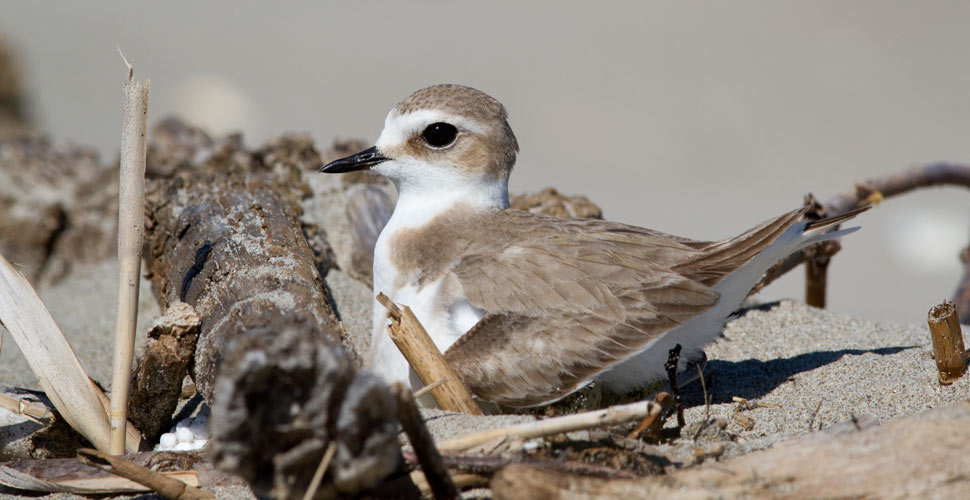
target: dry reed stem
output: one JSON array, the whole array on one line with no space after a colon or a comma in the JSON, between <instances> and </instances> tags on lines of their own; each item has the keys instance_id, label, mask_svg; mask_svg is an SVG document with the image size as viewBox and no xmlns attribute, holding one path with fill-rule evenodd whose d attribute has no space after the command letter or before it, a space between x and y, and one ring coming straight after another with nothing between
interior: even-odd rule
<instances>
[{"instance_id":1,"label":"dry reed stem","mask_svg":"<svg viewBox=\"0 0 970 500\"><path fill-rule=\"evenodd\" d=\"M303 497L303 500L312 500L316 493L336 451L336 442L332 441L328 444L320 463L315 471L310 483Z\"/></svg>"},{"instance_id":2,"label":"dry reed stem","mask_svg":"<svg viewBox=\"0 0 970 500\"><path fill-rule=\"evenodd\" d=\"M944 299L944 302L930 309L928 316L928 320L938 372L938 380L941 385L949 385L961 377L966 370L967 362L967 354L965 349L958 317L954 303Z\"/></svg>"},{"instance_id":3,"label":"dry reed stem","mask_svg":"<svg viewBox=\"0 0 970 500\"><path fill-rule=\"evenodd\" d=\"M407 306L400 307L381 292L376 299L387 308L390 321L389 330L390 337L418 376L425 385L430 385L441 379L446 379L444 383L430 390L431 395L441 409L477 415L482 415L482 411L472 398L471 394L447 362L422 325Z\"/></svg>"},{"instance_id":4,"label":"dry reed stem","mask_svg":"<svg viewBox=\"0 0 970 500\"><path fill-rule=\"evenodd\" d=\"M466 450L493 440L514 436L524 440L597 427L622 424L630 421L643 419L653 414L660 414L661 406L652 401L642 401L628 404L612 406L605 409L545 419L540 421L503 427L465 435L437 443L438 449L443 452L457 452Z\"/></svg>"},{"instance_id":5,"label":"dry reed stem","mask_svg":"<svg viewBox=\"0 0 970 500\"><path fill-rule=\"evenodd\" d=\"M445 379L440 379L428 385L426 385L417 391L415 391L413 396L416 400L433 389L443 384L448 380Z\"/></svg>"},{"instance_id":6,"label":"dry reed stem","mask_svg":"<svg viewBox=\"0 0 970 500\"><path fill-rule=\"evenodd\" d=\"M38 378L39 385L66 422L83 435L100 450L109 451L110 433L107 416L96 392L76 355L39 297L23 275L0 255L0 320L11 334L23 353L31 369Z\"/></svg>"},{"instance_id":7,"label":"dry reed stem","mask_svg":"<svg viewBox=\"0 0 970 500\"><path fill-rule=\"evenodd\" d=\"M143 485L172 500L214 500L215 496L210 492L189 485L184 482L151 470L135 463L91 449L79 449L77 458L83 463L125 478Z\"/></svg>"},{"instance_id":8,"label":"dry reed stem","mask_svg":"<svg viewBox=\"0 0 970 500\"><path fill-rule=\"evenodd\" d=\"M118 298L111 399L109 418L111 430L110 451L114 454L123 454L125 449L128 396L132 365L137 317L142 247L144 236L144 186L146 151L146 129L149 81L142 84L133 80L133 67L125 60L129 75L124 86L123 121L120 170L118 259Z\"/></svg>"},{"instance_id":9,"label":"dry reed stem","mask_svg":"<svg viewBox=\"0 0 970 500\"><path fill-rule=\"evenodd\" d=\"M127 421L126 429L125 450L126 453L131 453L140 449L142 438L140 431L136 428L132 422ZM106 415L110 414L110 399L96 384L93 379L89 379L92 386L101 403Z\"/></svg>"},{"instance_id":10,"label":"dry reed stem","mask_svg":"<svg viewBox=\"0 0 970 500\"><path fill-rule=\"evenodd\" d=\"M42 404L28 401L4 394L0 394L0 407L14 413L22 416L38 423L44 419L49 419L53 416L48 407Z\"/></svg>"}]
</instances>

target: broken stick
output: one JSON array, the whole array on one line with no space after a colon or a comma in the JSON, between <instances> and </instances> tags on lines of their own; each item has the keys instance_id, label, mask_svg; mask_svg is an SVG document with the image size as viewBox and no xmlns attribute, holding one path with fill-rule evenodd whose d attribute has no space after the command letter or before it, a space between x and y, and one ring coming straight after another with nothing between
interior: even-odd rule
<instances>
[{"instance_id":1,"label":"broken stick","mask_svg":"<svg viewBox=\"0 0 970 500\"><path fill-rule=\"evenodd\" d=\"M171 478L135 463L91 449L80 449L78 453L78 459L85 464L107 471L111 473L131 480L147 487L172 500L214 500L215 496L210 492L189 485L177 479Z\"/></svg>"},{"instance_id":2,"label":"broken stick","mask_svg":"<svg viewBox=\"0 0 970 500\"><path fill-rule=\"evenodd\" d=\"M630 421L642 419L652 414L659 414L661 406L652 401L643 401L624 405L617 405L604 409L559 417L483 431L443 441L436 445L441 452L459 452L495 439L514 436L524 439L529 439L603 426L622 424Z\"/></svg>"},{"instance_id":3,"label":"broken stick","mask_svg":"<svg viewBox=\"0 0 970 500\"><path fill-rule=\"evenodd\" d=\"M390 320L389 333L392 340L407 360L411 367L425 385L431 385L442 379L447 381L430 390L430 394L441 409L477 415L482 415L482 411L472 398L470 393L456 374L448 364L422 325L407 306L400 307L384 294L379 292L377 300L387 308Z\"/></svg>"},{"instance_id":4,"label":"broken stick","mask_svg":"<svg viewBox=\"0 0 970 500\"><path fill-rule=\"evenodd\" d=\"M961 377L966 370L967 357L955 305L947 299L940 304L931 308L928 314L928 320L937 367L939 372L938 376L940 385L949 385Z\"/></svg>"}]
</instances>

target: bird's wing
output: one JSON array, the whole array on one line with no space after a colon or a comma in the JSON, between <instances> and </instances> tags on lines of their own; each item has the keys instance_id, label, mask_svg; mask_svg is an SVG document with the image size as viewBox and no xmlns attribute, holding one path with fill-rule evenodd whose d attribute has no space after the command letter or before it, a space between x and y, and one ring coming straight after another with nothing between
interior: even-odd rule
<instances>
[{"instance_id":1,"label":"bird's wing","mask_svg":"<svg viewBox=\"0 0 970 500\"><path fill-rule=\"evenodd\" d=\"M483 229L483 241L469 243L450 275L471 304L488 312L486 316L447 350L446 357L478 397L512 406L527 406L553 401L581 387L595 375L638 352L662 333L679 325L716 303L720 295L710 287L672 269L676 264L697 257L699 252L685 241L627 225L599 221L551 219L511 211L494 218Z\"/></svg>"},{"instance_id":2,"label":"bird's wing","mask_svg":"<svg viewBox=\"0 0 970 500\"><path fill-rule=\"evenodd\" d=\"M803 210L796 210L761 224L733 238L715 242L694 241L636 227L606 221L547 218L509 210L493 216L482 227L483 240L470 242L449 275L471 304L488 312L476 325L447 350L446 357L472 391L481 398L512 406L529 406L551 402L577 390L596 375L634 355L665 332L687 321L717 303L720 294L711 287L754 257L800 218Z\"/></svg>"}]
</instances>

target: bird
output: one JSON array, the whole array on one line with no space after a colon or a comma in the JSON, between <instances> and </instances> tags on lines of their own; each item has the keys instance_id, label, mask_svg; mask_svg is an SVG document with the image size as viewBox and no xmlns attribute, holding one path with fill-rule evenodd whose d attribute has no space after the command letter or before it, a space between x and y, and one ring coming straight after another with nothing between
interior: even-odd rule
<instances>
[{"instance_id":1,"label":"bird","mask_svg":"<svg viewBox=\"0 0 970 500\"><path fill-rule=\"evenodd\" d=\"M774 217L734 237L716 241L697 241L627 224L595 219L559 218L510 209L508 183L519 149L505 106L483 91L457 84L440 84L417 90L390 110L375 146L321 166L320 172L335 173L368 170L390 179L399 194L393 213L376 241L373 269L374 310L370 369L388 382L402 381L417 389L421 383L387 334L388 318L376 298L381 293L410 308L468 389L480 402L515 407L533 407L553 403L594 382L620 394L665 381L668 351L680 344L682 365L703 356L703 348L718 337L727 321L767 269L779 260L817 242L846 235L858 229L836 227L864 209L817 221L804 221L805 207Z\"/></svg>"}]
</instances>

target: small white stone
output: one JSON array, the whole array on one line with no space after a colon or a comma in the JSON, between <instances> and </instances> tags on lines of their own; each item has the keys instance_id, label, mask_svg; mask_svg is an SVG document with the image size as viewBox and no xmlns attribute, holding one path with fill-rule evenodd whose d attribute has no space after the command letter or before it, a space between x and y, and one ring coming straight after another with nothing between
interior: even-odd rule
<instances>
[{"instance_id":1,"label":"small white stone","mask_svg":"<svg viewBox=\"0 0 970 500\"><path fill-rule=\"evenodd\" d=\"M196 439L189 427L182 427L176 429L176 436L179 443L189 443Z\"/></svg>"},{"instance_id":2,"label":"small white stone","mask_svg":"<svg viewBox=\"0 0 970 500\"><path fill-rule=\"evenodd\" d=\"M177 443L177 436L173 433L165 433L161 435L159 444L158 448L161 450L169 450L173 448Z\"/></svg>"}]
</instances>

